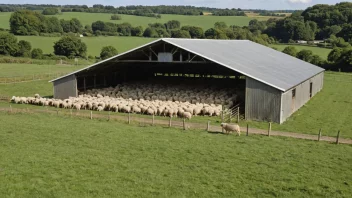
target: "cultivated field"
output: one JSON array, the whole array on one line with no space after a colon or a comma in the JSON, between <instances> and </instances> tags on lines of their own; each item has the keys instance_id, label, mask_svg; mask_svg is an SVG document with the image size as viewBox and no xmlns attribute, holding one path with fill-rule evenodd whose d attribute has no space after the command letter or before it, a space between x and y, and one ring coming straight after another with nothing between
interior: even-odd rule
<instances>
[{"instance_id":1,"label":"cultivated field","mask_svg":"<svg viewBox=\"0 0 352 198\"><path fill-rule=\"evenodd\" d=\"M300 45L295 45L281 44L277 44L275 45L271 45L271 47L275 47L280 51L284 50L287 46L292 46L296 48L298 52L299 51L305 49L310 50L314 53L312 54L318 55L324 59L326 60L328 56L331 51L331 49L324 48L312 46Z\"/></svg>"},{"instance_id":2,"label":"cultivated field","mask_svg":"<svg viewBox=\"0 0 352 198\"><path fill-rule=\"evenodd\" d=\"M348 145L337 145L286 138L258 136L241 137L212 134L201 131L187 131L158 127L139 127L113 122L34 114L11 114L0 112L0 117L2 124L0 132L0 184L0 197L49 197L53 196L64 197L169 197L283 197L349 197L352 193L352 171L350 167L352 160L352 147Z\"/></svg>"},{"instance_id":3,"label":"cultivated field","mask_svg":"<svg viewBox=\"0 0 352 198\"><path fill-rule=\"evenodd\" d=\"M349 121L352 116L352 102L349 101L352 96L352 75L327 72L325 76L324 85L324 89L313 98L303 107L298 111L287 121L283 125L273 124L272 129L276 131L281 131L302 133L311 134L318 134L319 129L322 128L324 136L336 136L338 130L341 130L341 134L343 138L352 138L352 122ZM11 96L32 96L36 93L38 93L42 96L52 96L53 92L52 84L47 82L49 79L45 80L25 83L9 84L0 84L0 95ZM253 128L267 129L268 124L264 122L257 122L251 121L247 122L243 121L239 124L244 127L248 124ZM204 117L196 117L191 121L206 123L209 119L214 124L222 122L219 117L214 118ZM37 106L25 105L13 105L14 107L27 108L42 108ZM10 105L4 101L1 105L7 107Z\"/></svg>"},{"instance_id":4,"label":"cultivated field","mask_svg":"<svg viewBox=\"0 0 352 198\"><path fill-rule=\"evenodd\" d=\"M87 46L88 50L87 55L100 56L100 54L102 47L110 45L114 46L118 51L120 53L124 52L131 49L155 40L155 38L132 37L107 37L102 36L98 37L85 37L81 39ZM54 42L58 41L61 37L52 37L30 36L17 36L18 40L25 40L31 42L32 48L41 48L45 54L52 53L53 55L54 49L53 51Z\"/></svg>"},{"instance_id":5,"label":"cultivated field","mask_svg":"<svg viewBox=\"0 0 352 198\"><path fill-rule=\"evenodd\" d=\"M86 43L88 48L88 55L99 56L102 47L110 45L114 46L120 53L131 49L155 40L155 38L131 37L107 37L102 36L98 37L85 37L81 40ZM33 48L41 48L44 53L53 53L53 48L54 42L59 40L59 37L52 37L30 36L17 36L18 40L25 40L31 42ZM331 49L322 48L318 47L297 45L293 45L298 51L304 49L310 49L313 53L318 55L325 59L326 59L331 50ZM279 45L271 45L271 47L275 47L282 51L286 47L290 45L281 44Z\"/></svg>"},{"instance_id":6,"label":"cultivated field","mask_svg":"<svg viewBox=\"0 0 352 198\"><path fill-rule=\"evenodd\" d=\"M161 19L158 19L150 17L145 17L129 15L121 15L123 20L109 20L112 14L98 13L89 13L71 12L63 13L59 15L55 15L60 19L67 19L76 18L80 20L83 25L91 24L96 21L100 20L103 21L107 21L115 23L120 23L127 22L134 26L140 26L147 27L149 23L164 23L170 20L176 20L180 21L182 26L186 25L199 26L205 30L213 27L215 22L224 22L230 25L244 26L248 26L250 20L254 19L253 18L242 16L197 16L175 15L171 15L163 14ZM0 28L4 28L9 29L9 21L11 13L0 13Z\"/></svg>"}]
</instances>

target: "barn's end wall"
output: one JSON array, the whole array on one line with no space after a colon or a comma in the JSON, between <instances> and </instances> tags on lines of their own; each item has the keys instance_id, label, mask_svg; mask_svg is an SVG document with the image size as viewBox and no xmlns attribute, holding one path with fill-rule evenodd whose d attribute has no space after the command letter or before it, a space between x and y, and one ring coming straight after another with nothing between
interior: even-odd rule
<instances>
[{"instance_id":1,"label":"barn's end wall","mask_svg":"<svg viewBox=\"0 0 352 198\"><path fill-rule=\"evenodd\" d=\"M251 78L247 77L246 80L246 96L245 107L246 105L245 114L245 118L248 120L266 121L270 121L280 123L280 113L281 97L282 93L281 91L260 82Z\"/></svg>"},{"instance_id":2,"label":"barn's end wall","mask_svg":"<svg viewBox=\"0 0 352 198\"><path fill-rule=\"evenodd\" d=\"M291 89L284 93L283 92L282 99L282 106L281 119L281 123L285 122L291 115L299 109L310 100L310 98L312 97L319 92L323 88L324 72L323 72L319 74L306 81ZM310 83L312 83L312 95L311 97L310 95ZM293 99L293 91L295 89L296 95Z\"/></svg>"},{"instance_id":3,"label":"barn's end wall","mask_svg":"<svg viewBox=\"0 0 352 198\"><path fill-rule=\"evenodd\" d=\"M54 88L54 98L57 99L66 99L70 97L77 97L77 81L75 75L71 75L64 78L58 80L53 82Z\"/></svg>"}]
</instances>

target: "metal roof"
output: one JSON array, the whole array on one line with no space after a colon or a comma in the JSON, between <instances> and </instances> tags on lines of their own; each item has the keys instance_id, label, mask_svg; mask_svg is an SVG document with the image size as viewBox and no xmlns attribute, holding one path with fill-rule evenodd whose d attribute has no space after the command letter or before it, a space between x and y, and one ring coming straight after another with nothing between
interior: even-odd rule
<instances>
[{"instance_id":1,"label":"metal roof","mask_svg":"<svg viewBox=\"0 0 352 198\"><path fill-rule=\"evenodd\" d=\"M164 38L152 42L124 53L69 74L67 76L100 64L102 63L155 43L161 41L161 40L214 62L252 78L282 91L286 91L316 75L324 71L324 69L265 46L246 40L220 40L198 39L184 39ZM51 83L57 79L50 81ZM58 78L59 79L65 77L65 76Z\"/></svg>"}]
</instances>

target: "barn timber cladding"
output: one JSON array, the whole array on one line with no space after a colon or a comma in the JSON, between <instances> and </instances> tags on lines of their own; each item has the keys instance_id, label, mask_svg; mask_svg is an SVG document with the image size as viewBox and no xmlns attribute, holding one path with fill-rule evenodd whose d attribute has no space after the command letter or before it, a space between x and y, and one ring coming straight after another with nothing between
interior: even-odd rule
<instances>
[{"instance_id":1,"label":"barn timber cladding","mask_svg":"<svg viewBox=\"0 0 352 198\"><path fill-rule=\"evenodd\" d=\"M306 103L313 96L322 89L323 85L324 69L285 54L265 46L246 40L218 40L196 39L182 39L164 38L149 43L105 60L51 81L56 86L61 85L66 78L69 82L65 85L72 85L76 83L76 88L68 89L68 93L61 93L61 89L54 89L60 91L60 93L55 93L55 97L62 98L69 96L77 95L77 83L73 78L82 72L97 68L103 67L108 64L119 66L119 61L127 57L132 57L138 54L146 53L143 51L151 47L167 44L198 56L208 61L246 76L246 85L245 118L252 120L267 120L280 123L284 122L291 115ZM173 58L171 57L161 56L163 52L158 50L160 58L165 61ZM145 61L138 64L145 64L149 61ZM179 66L173 65L176 69ZM295 96L292 96L294 90ZM215 66L213 70L217 69Z\"/></svg>"}]
</instances>

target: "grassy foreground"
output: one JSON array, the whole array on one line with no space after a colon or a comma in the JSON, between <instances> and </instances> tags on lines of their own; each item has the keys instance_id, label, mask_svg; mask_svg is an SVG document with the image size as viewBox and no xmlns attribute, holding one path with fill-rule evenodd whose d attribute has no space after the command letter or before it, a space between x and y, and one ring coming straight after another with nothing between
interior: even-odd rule
<instances>
[{"instance_id":1,"label":"grassy foreground","mask_svg":"<svg viewBox=\"0 0 352 198\"><path fill-rule=\"evenodd\" d=\"M338 145L275 137L271 138L260 136L240 137L211 134L201 131L186 131L157 127L146 127L130 126L122 123L33 114L8 114L0 111L2 126L0 133L0 197L140 197L305 197L349 197L352 193L352 171L350 167L352 160L352 147L347 145Z\"/></svg>"}]
</instances>

